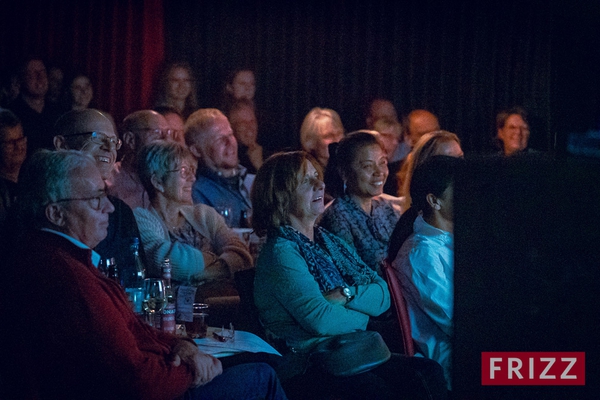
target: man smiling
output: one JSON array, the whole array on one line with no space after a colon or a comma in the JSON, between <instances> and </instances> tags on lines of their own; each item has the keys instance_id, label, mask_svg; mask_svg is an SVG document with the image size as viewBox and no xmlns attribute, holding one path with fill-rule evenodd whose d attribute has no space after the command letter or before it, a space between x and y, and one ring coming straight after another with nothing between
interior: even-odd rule
<instances>
[{"instance_id":1,"label":"man smiling","mask_svg":"<svg viewBox=\"0 0 600 400\"><path fill-rule=\"evenodd\" d=\"M104 182L110 177L117 157L117 151L121 145L121 141L117 136L111 120L103 113L94 109L85 109L83 110L73 110L63 115L56 123L54 142L56 149L71 149L80 150L92 156ZM132 238L137 238L141 244L139 230L132 211L126 203L115 197L109 195L109 199L114 206L115 210L110 216L107 236L94 249L104 258L114 257L121 270L122 276L128 276L130 271L126 269L134 266L130 247ZM144 252L142 247L140 253L144 259Z\"/></svg>"}]
</instances>

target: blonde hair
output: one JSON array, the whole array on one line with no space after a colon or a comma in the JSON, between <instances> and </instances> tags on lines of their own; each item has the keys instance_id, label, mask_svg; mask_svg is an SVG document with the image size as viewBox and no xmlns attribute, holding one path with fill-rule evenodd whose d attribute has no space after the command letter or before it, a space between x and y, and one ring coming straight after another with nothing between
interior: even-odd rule
<instances>
[{"instance_id":1,"label":"blonde hair","mask_svg":"<svg viewBox=\"0 0 600 400\"><path fill-rule=\"evenodd\" d=\"M315 143L319 137L322 126L329 122L337 129L341 130L342 134L344 133L344 128L338 113L332 109L315 107L316 108L311 109L304 119L300 131L300 141L303 149L311 154L316 147Z\"/></svg>"},{"instance_id":2,"label":"blonde hair","mask_svg":"<svg viewBox=\"0 0 600 400\"><path fill-rule=\"evenodd\" d=\"M405 198L406 205L411 205L410 188L410 184L415 168L423 163L434 155L439 155L441 150L441 145L453 141L457 142L460 146L460 140L456 134L448 131L441 130L425 134L418 140L413 149L409 154L401 169L396 176L398 183L399 191L398 195Z\"/></svg>"}]
</instances>

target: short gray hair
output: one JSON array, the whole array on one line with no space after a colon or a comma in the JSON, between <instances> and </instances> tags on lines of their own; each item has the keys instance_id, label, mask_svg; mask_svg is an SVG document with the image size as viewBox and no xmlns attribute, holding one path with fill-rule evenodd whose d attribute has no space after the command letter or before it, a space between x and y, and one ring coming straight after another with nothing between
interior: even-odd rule
<instances>
[{"instance_id":1,"label":"short gray hair","mask_svg":"<svg viewBox=\"0 0 600 400\"><path fill-rule=\"evenodd\" d=\"M187 147L179 143L163 141L157 141L144 146L140 151L138 159L138 174L141 182L148 193L150 198L154 198L156 194L156 190L152 182L152 176L154 176L163 183L169 171L179 168L186 158L195 166L196 161Z\"/></svg>"},{"instance_id":2,"label":"short gray hair","mask_svg":"<svg viewBox=\"0 0 600 400\"><path fill-rule=\"evenodd\" d=\"M187 146L198 145L203 145L204 140L201 138L205 135L210 132L213 128L217 119L227 118L221 111L215 108L207 108L203 109L200 109L191 114L186 121L185 126L185 141Z\"/></svg>"},{"instance_id":3,"label":"short gray hair","mask_svg":"<svg viewBox=\"0 0 600 400\"><path fill-rule=\"evenodd\" d=\"M20 190L17 202L17 209L24 222L32 224L36 229L47 224L45 212L46 206L61 199L70 198L72 191L72 174L89 164L95 166L95 161L91 155L75 150L62 150L52 151L43 149L33 154L22 167L19 177L19 184Z\"/></svg>"}]
</instances>

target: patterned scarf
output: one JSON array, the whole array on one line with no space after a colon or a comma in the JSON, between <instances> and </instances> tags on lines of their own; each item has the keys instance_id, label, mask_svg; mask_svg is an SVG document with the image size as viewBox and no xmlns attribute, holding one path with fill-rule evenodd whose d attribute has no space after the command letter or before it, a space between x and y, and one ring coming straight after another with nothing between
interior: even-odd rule
<instances>
[{"instance_id":1,"label":"patterned scarf","mask_svg":"<svg viewBox=\"0 0 600 400\"><path fill-rule=\"evenodd\" d=\"M365 285L374 282L378 275L372 270L338 238L321 227L314 227L314 242L290 226L281 226L277 232L278 236L295 242L298 246L303 257L307 263L311 274L319 285L321 292L325 293L335 288L343 286Z\"/></svg>"}]
</instances>

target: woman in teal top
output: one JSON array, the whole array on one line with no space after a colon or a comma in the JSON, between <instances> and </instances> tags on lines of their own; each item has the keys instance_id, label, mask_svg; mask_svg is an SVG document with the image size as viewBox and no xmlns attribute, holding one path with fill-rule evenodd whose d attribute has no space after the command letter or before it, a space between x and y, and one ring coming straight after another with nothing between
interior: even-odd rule
<instances>
[{"instance_id":1,"label":"woman in teal top","mask_svg":"<svg viewBox=\"0 0 600 400\"><path fill-rule=\"evenodd\" d=\"M320 166L313 157L304 152L277 153L268 159L258 171L252 191L253 214L252 219L253 228L260 235L268 235L257 261L254 295L261 321L269 337L285 344L279 348L284 355L308 353L317 343L331 336L366 329L370 316L378 316L390 307L390 297L386 282L364 264L352 248L343 241L322 228L315 226L315 222L324 210L324 186ZM399 366L396 357L366 375L375 380L366 386L365 377L353 377L354 384L342 384L331 377L324 378L323 374L310 376L310 387L320 393L337 387L351 391L357 390L356 384L365 383L366 394L392 393L391 388L402 382L403 371L408 376L431 376L438 380L441 373L437 364L432 367L429 360L411 360L403 359ZM386 370L385 366L391 363L395 366L386 369L394 370L393 376L379 377L377 370ZM423 365L433 370L414 372ZM302 395L307 395L308 386L302 385ZM290 374L290 370L279 373L285 376ZM415 388L402 388L409 391Z\"/></svg>"}]
</instances>

